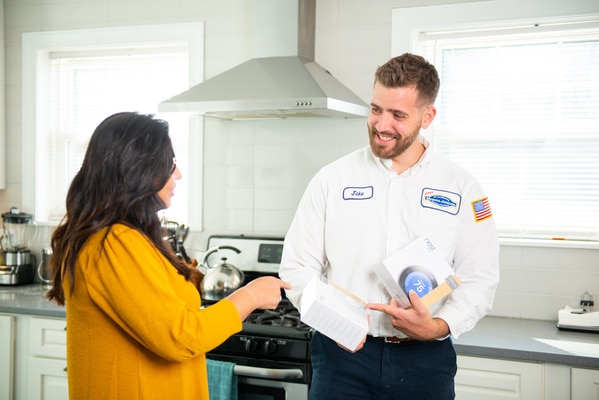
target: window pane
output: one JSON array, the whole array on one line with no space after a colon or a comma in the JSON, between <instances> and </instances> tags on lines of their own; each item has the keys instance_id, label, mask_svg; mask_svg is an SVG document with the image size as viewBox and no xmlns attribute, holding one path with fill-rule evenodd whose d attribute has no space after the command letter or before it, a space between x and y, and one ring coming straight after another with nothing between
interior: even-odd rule
<instances>
[{"instance_id":1,"label":"window pane","mask_svg":"<svg viewBox=\"0 0 599 400\"><path fill-rule=\"evenodd\" d=\"M438 117L427 134L437 150L477 176L490 197L500 235L508 237L541 238L563 237L576 239L599 240L599 209L595 202L599 189L599 31L591 35L587 31L578 38L570 32L566 35L556 34L550 37L526 34L487 38L473 34L471 38L449 39L423 42L423 54L435 63L441 75L441 90L437 101Z\"/></svg>"},{"instance_id":2,"label":"window pane","mask_svg":"<svg viewBox=\"0 0 599 400\"><path fill-rule=\"evenodd\" d=\"M121 55L122 51L115 51L115 55L105 54L101 56L94 55L59 57L53 57L51 65L52 73L51 91L52 95L50 118L49 141L55 156L51 161L48 201L51 220L60 220L65 213L64 204L68 186L81 166L88 140L96 126L105 118L114 113L124 111L137 111L143 113L156 114L159 102L188 87L188 51L166 52L157 49L149 54L136 54ZM177 156L177 163L182 171L187 170L188 158L186 149L188 136L187 117L182 115L169 115L170 131ZM169 218L187 222L187 180L177 181L177 193L168 212Z\"/></svg>"}]
</instances>

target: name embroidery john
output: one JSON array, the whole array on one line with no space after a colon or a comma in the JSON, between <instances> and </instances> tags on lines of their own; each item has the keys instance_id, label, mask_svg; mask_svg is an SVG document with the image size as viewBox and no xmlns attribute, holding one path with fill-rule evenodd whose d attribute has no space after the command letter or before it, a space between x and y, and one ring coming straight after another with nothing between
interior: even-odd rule
<instances>
[{"instance_id":1,"label":"name embroidery john","mask_svg":"<svg viewBox=\"0 0 599 400\"><path fill-rule=\"evenodd\" d=\"M343 200L362 200L371 199L373 196L373 186L367 186L365 187L347 187L343 189Z\"/></svg>"}]
</instances>

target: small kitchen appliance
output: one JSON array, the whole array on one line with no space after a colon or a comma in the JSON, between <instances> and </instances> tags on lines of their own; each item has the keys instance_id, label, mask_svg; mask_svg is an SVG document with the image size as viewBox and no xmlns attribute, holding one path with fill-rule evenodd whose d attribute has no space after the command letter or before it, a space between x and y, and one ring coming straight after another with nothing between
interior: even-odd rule
<instances>
[{"instance_id":1,"label":"small kitchen appliance","mask_svg":"<svg viewBox=\"0 0 599 400\"><path fill-rule=\"evenodd\" d=\"M593 296L591 292L587 291L581 295L580 308L572 308L568 306L558 312L558 319L557 326L559 329L570 330L595 332L599 332L599 311L592 311L594 304Z\"/></svg>"},{"instance_id":2,"label":"small kitchen appliance","mask_svg":"<svg viewBox=\"0 0 599 400\"><path fill-rule=\"evenodd\" d=\"M32 282L35 274L36 266L35 258L30 249L31 243L35 236L37 229L31 214L21 213L17 207L11 207L10 211L2 214L3 226L3 233L1 241L4 261L0 268L0 285L18 285Z\"/></svg>"},{"instance_id":3,"label":"small kitchen appliance","mask_svg":"<svg viewBox=\"0 0 599 400\"><path fill-rule=\"evenodd\" d=\"M244 321L241 332L232 336L221 345L207 354L210 359L235 363L234 372L238 378L238 399L289 400L307 400L311 374L310 353L309 346L312 335L312 329L300 321L299 312L290 302L282 290L282 300L274 310L257 310ZM227 251L228 261L242 271L244 276L243 285L260 276L278 276L283 246L283 238L213 235L208 240L208 248L234 248L240 252ZM220 252L214 251L205 258L206 263L212 265L217 262ZM213 303L203 298L203 306L209 306Z\"/></svg>"},{"instance_id":4,"label":"small kitchen appliance","mask_svg":"<svg viewBox=\"0 0 599 400\"><path fill-rule=\"evenodd\" d=\"M50 247L46 247L42 249L42 255L41 260L37 268L37 273L38 277L42 283L47 284L52 284L51 278L50 263L50 259L53 253L52 248Z\"/></svg>"}]
</instances>

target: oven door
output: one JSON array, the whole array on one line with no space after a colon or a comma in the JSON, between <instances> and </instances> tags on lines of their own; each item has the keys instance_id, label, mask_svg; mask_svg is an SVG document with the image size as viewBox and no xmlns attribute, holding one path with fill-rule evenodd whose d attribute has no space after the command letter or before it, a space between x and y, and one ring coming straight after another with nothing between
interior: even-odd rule
<instances>
[{"instance_id":1,"label":"oven door","mask_svg":"<svg viewBox=\"0 0 599 400\"><path fill-rule=\"evenodd\" d=\"M297 363L268 360L264 360L208 353L209 358L236 363L232 372L237 376L238 388L238 400L307 400L311 369L310 363Z\"/></svg>"},{"instance_id":2,"label":"oven door","mask_svg":"<svg viewBox=\"0 0 599 400\"><path fill-rule=\"evenodd\" d=\"M238 375L238 400L308 400L308 384L297 383L256 378L251 378Z\"/></svg>"}]
</instances>

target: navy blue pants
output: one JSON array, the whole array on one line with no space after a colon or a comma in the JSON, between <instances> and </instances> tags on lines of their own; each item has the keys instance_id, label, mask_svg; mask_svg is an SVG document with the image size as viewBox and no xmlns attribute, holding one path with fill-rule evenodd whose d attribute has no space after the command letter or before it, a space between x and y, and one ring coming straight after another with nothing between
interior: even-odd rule
<instances>
[{"instance_id":1,"label":"navy blue pants","mask_svg":"<svg viewBox=\"0 0 599 400\"><path fill-rule=\"evenodd\" d=\"M454 385L454 377L457 371L456 354L450 338L440 341L410 341L399 343L385 343L383 339L375 338L369 336L363 348L355 353L351 353L337 346L335 342L319 333L315 333L311 343L311 352L313 373L309 396L310 400L358 399L395 400L405 399L414 400L432 399L437 400L451 400L455 398Z\"/></svg>"}]
</instances>

